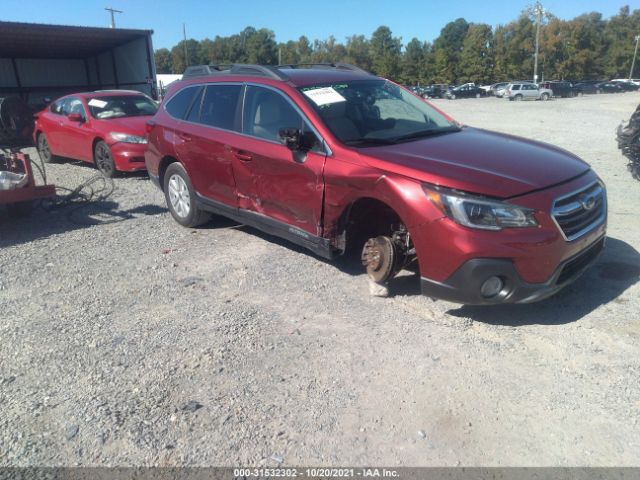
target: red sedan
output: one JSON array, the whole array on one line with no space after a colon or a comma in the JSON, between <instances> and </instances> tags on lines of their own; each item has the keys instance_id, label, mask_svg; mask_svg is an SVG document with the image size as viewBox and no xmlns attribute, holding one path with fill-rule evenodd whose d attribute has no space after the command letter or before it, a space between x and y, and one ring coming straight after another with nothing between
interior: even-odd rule
<instances>
[{"instance_id":1,"label":"red sedan","mask_svg":"<svg viewBox=\"0 0 640 480\"><path fill-rule=\"evenodd\" d=\"M40 156L44 162L49 162L56 157L65 157L93 163L106 177L113 177L117 171L136 171L146 169L144 155L147 142L145 134L145 123L156 113L157 105L148 96L136 91L112 90L68 95L57 100L37 115L34 137Z\"/></svg>"}]
</instances>

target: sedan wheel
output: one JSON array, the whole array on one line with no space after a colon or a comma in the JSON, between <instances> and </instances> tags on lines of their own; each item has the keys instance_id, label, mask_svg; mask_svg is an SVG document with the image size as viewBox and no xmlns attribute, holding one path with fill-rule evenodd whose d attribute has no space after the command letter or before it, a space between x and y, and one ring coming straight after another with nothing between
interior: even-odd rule
<instances>
[{"instance_id":1,"label":"sedan wheel","mask_svg":"<svg viewBox=\"0 0 640 480\"><path fill-rule=\"evenodd\" d=\"M95 164L98 169L105 177L110 178L114 177L116 173L116 169L111 151L108 145L104 141L100 141L95 145L94 156L94 160Z\"/></svg>"},{"instance_id":2,"label":"sedan wheel","mask_svg":"<svg viewBox=\"0 0 640 480\"><path fill-rule=\"evenodd\" d=\"M52 154L47 140L44 134L40 133L37 138L37 149L41 160L45 163L50 163L54 158Z\"/></svg>"},{"instance_id":3,"label":"sedan wheel","mask_svg":"<svg viewBox=\"0 0 640 480\"><path fill-rule=\"evenodd\" d=\"M547 101L549 99L549 95L547 93L543 93L541 97L541 98L543 101Z\"/></svg>"},{"instance_id":4,"label":"sedan wheel","mask_svg":"<svg viewBox=\"0 0 640 480\"><path fill-rule=\"evenodd\" d=\"M481 94L480 93L476 93L475 97L478 98L482 97L481 96Z\"/></svg>"}]
</instances>

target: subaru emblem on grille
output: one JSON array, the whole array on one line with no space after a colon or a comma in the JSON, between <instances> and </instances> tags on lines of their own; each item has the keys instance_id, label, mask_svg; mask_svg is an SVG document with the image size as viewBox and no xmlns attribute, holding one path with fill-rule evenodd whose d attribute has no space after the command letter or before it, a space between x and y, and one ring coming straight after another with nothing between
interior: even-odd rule
<instances>
[{"instance_id":1,"label":"subaru emblem on grille","mask_svg":"<svg viewBox=\"0 0 640 480\"><path fill-rule=\"evenodd\" d=\"M584 193L580 195L579 200L580 203L585 210L589 210L593 209L596 203L596 195L588 195Z\"/></svg>"}]
</instances>

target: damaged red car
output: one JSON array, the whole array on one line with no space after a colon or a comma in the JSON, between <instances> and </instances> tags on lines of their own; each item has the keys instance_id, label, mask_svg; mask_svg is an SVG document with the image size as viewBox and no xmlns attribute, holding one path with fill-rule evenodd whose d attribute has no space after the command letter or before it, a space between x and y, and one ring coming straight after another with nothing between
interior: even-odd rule
<instances>
[{"instance_id":1,"label":"damaged red car","mask_svg":"<svg viewBox=\"0 0 640 480\"><path fill-rule=\"evenodd\" d=\"M157 114L147 124L149 144L144 158L152 180L164 191L169 210L177 223L194 228L216 213L287 239L329 259L356 250L371 280L386 286L400 270L417 261L424 295L466 304L528 303L548 297L572 282L594 262L604 247L607 212L605 185L587 163L571 153L551 145L462 125L396 84L347 64L307 66L238 65L180 82L171 89Z\"/></svg>"},{"instance_id":2,"label":"damaged red car","mask_svg":"<svg viewBox=\"0 0 640 480\"><path fill-rule=\"evenodd\" d=\"M45 162L49 162L57 157L65 157L92 163L107 177L113 177L118 171L127 172L145 170L144 155L147 141L145 133L146 121L156 113L157 106L153 100L140 92L123 90L112 90L69 95L58 99L38 114L34 132L34 139L41 159Z\"/></svg>"}]
</instances>

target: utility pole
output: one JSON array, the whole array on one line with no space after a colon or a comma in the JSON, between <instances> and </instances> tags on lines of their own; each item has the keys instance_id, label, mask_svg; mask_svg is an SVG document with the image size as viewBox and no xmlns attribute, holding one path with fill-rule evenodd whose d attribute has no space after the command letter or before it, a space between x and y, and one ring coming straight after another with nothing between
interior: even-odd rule
<instances>
[{"instance_id":1,"label":"utility pole","mask_svg":"<svg viewBox=\"0 0 640 480\"><path fill-rule=\"evenodd\" d=\"M107 7L109 8L105 8L105 10L110 12L111 18L111 23L110 28L116 28L115 22L115 18L114 13L118 13L122 14L124 12L119 10L118 10L111 8L113 7Z\"/></svg>"},{"instance_id":2,"label":"utility pole","mask_svg":"<svg viewBox=\"0 0 640 480\"><path fill-rule=\"evenodd\" d=\"M534 83L537 83L538 73L538 65L539 43L539 38L540 28L542 17L545 12L543 7L539 0L537 1L533 8L533 13L535 14L536 28L535 46L534 65L534 72L533 79Z\"/></svg>"},{"instance_id":3,"label":"utility pole","mask_svg":"<svg viewBox=\"0 0 640 480\"><path fill-rule=\"evenodd\" d=\"M186 33L186 25L187 24L183 23L183 44L184 48L185 64L185 71L187 66L189 66L188 57L188 51Z\"/></svg>"},{"instance_id":4,"label":"utility pole","mask_svg":"<svg viewBox=\"0 0 640 480\"><path fill-rule=\"evenodd\" d=\"M636 41L633 59L631 67L629 74L629 79L630 81L633 76L633 72L635 64L636 56L638 48L638 43L640 39L640 35L636 35L635 37L635 41Z\"/></svg>"}]
</instances>

